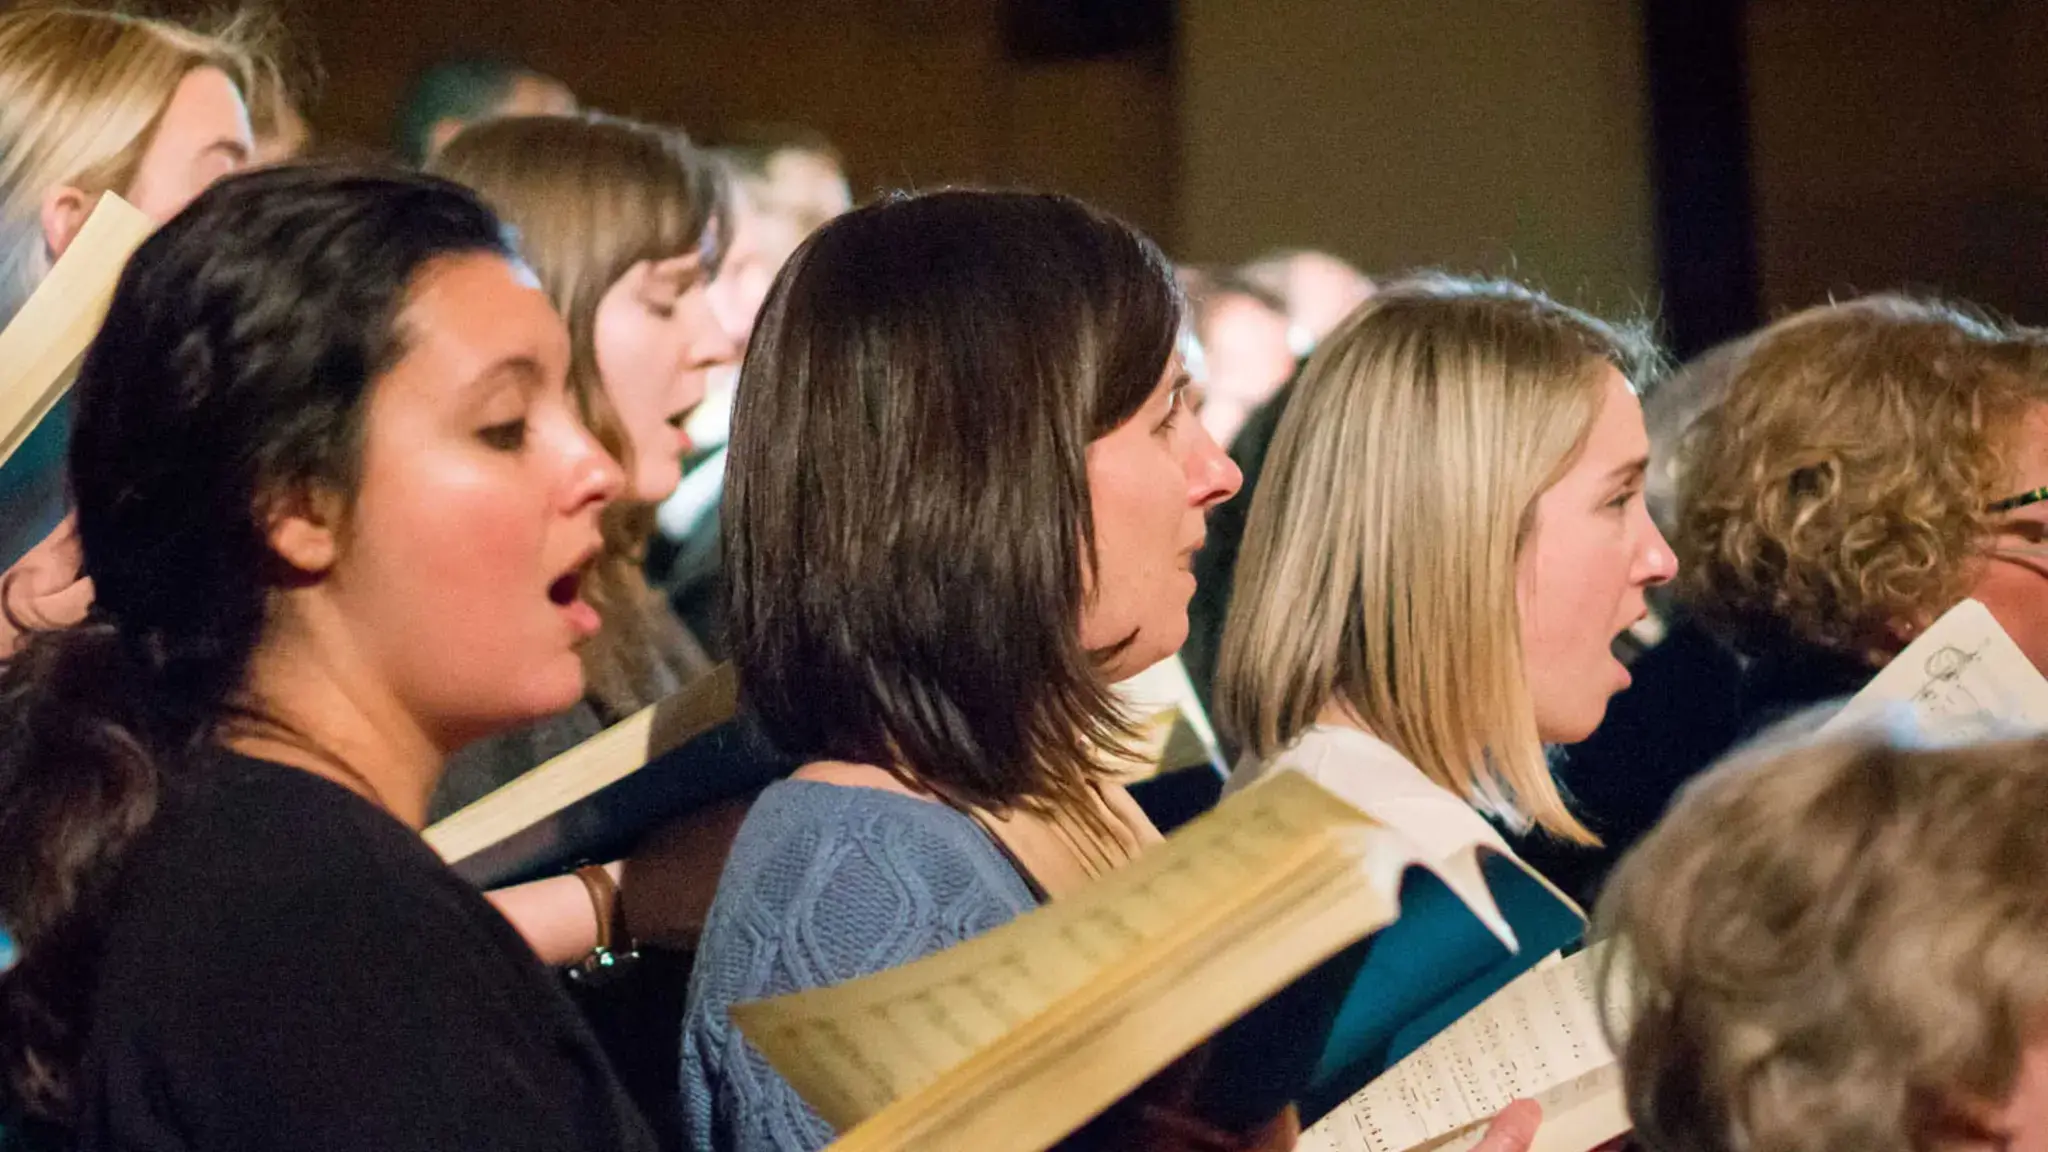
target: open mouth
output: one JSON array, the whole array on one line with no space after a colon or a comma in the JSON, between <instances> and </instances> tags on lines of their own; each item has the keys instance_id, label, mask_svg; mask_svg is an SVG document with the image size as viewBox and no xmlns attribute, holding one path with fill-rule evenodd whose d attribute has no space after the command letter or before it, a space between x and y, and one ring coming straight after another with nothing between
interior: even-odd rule
<instances>
[{"instance_id":1,"label":"open mouth","mask_svg":"<svg viewBox=\"0 0 2048 1152\"><path fill-rule=\"evenodd\" d=\"M583 572L580 568L559 577L548 586L548 599L557 606L567 608L578 601Z\"/></svg>"},{"instance_id":2,"label":"open mouth","mask_svg":"<svg viewBox=\"0 0 2048 1152\"><path fill-rule=\"evenodd\" d=\"M694 448L694 443L685 426L696 409L696 404L670 414L664 422L673 429L676 439L677 448L681 454L688 455Z\"/></svg>"},{"instance_id":3,"label":"open mouth","mask_svg":"<svg viewBox=\"0 0 2048 1152\"><path fill-rule=\"evenodd\" d=\"M602 619L594 606L582 596L585 583L602 550L594 546L576 565L549 583L547 590L547 598L563 615L575 633L583 639L593 635L602 627Z\"/></svg>"}]
</instances>

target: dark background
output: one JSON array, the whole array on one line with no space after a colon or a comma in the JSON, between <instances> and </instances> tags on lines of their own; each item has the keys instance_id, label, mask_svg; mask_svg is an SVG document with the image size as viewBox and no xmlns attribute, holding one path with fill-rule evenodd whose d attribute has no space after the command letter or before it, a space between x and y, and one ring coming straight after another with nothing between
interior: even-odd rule
<instances>
[{"instance_id":1,"label":"dark background","mask_svg":"<svg viewBox=\"0 0 2048 1152\"><path fill-rule=\"evenodd\" d=\"M1829 295L1907 285L1963 296L2031 321L2048 321L2042 254L2048 229L2048 68L2048 3L2033 0L842 0L284 0L329 73L313 122L324 141L382 146L406 79L448 54L509 54L566 81L589 106L676 122L707 140L746 122L795 121L822 130L845 151L857 191L961 182L1019 182L1071 191L1124 213L1185 259L1235 261L1276 245L1325 246L1380 274L1423 264L1513 273L1594 308L1656 308L1683 352ZM200 4L153 4L176 15Z\"/></svg>"}]
</instances>

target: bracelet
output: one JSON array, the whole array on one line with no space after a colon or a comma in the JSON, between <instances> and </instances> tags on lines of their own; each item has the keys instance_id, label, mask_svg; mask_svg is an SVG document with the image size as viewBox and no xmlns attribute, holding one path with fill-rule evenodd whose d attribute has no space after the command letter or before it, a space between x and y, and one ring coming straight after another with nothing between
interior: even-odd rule
<instances>
[{"instance_id":1,"label":"bracelet","mask_svg":"<svg viewBox=\"0 0 2048 1152\"><path fill-rule=\"evenodd\" d=\"M573 984L595 986L609 981L638 959L638 953L627 932L619 889L607 870L600 865L583 865L574 873L584 885L591 899L596 922L596 943L591 953L565 973Z\"/></svg>"}]
</instances>

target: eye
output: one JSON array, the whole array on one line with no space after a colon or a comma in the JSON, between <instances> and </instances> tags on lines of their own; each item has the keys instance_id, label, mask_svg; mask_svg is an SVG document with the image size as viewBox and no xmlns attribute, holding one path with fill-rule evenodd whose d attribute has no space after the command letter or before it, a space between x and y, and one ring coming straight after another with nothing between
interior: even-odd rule
<instances>
[{"instance_id":1,"label":"eye","mask_svg":"<svg viewBox=\"0 0 2048 1152\"><path fill-rule=\"evenodd\" d=\"M512 452L522 449L525 444L528 428L526 418L521 418L483 428L477 434L479 439L494 450Z\"/></svg>"},{"instance_id":2,"label":"eye","mask_svg":"<svg viewBox=\"0 0 2048 1152\"><path fill-rule=\"evenodd\" d=\"M1642 488L1631 486L1623 490L1607 503L1605 507L1611 510L1625 510L1642 492Z\"/></svg>"},{"instance_id":3,"label":"eye","mask_svg":"<svg viewBox=\"0 0 2048 1152\"><path fill-rule=\"evenodd\" d=\"M1193 406L1190 387L1185 384L1173 389L1169 395L1167 410L1165 415L1155 427L1157 432L1168 432L1177 427L1181 416Z\"/></svg>"}]
</instances>

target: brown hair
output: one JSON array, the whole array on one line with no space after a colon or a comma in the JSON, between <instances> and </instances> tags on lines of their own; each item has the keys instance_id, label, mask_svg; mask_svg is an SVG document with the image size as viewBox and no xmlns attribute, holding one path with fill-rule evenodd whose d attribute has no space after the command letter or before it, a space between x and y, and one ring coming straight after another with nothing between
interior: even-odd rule
<instances>
[{"instance_id":1,"label":"brown hair","mask_svg":"<svg viewBox=\"0 0 2048 1152\"><path fill-rule=\"evenodd\" d=\"M510 117L470 125L433 159L427 170L469 185L483 195L516 232L520 249L567 325L571 339L569 388L587 425L603 447L631 473L631 447L598 371L595 341L596 314L604 294L637 264L703 251L705 277L715 275L726 226L722 178L712 162L681 131L595 113L560 116ZM635 710L666 690L663 665L674 675L692 673L697 654L676 651L689 643L664 607L655 603L639 567L653 524L652 507L624 500L605 510L605 555L592 578L588 594L605 619L605 629L583 650L590 695L616 716Z\"/></svg>"},{"instance_id":2,"label":"brown hair","mask_svg":"<svg viewBox=\"0 0 2048 1152\"><path fill-rule=\"evenodd\" d=\"M235 46L247 60L244 91L252 132L261 149L264 142L284 134L294 117L303 123L321 96L325 83L325 71L309 38L294 29L281 9L266 5L252 5L238 9L209 30L222 41Z\"/></svg>"},{"instance_id":3,"label":"brown hair","mask_svg":"<svg viewBox=\"0 0 2048 1152\"><path fill-rule=\"evenodd\" d=\"M1078 630L1095 548L1086 462L1088 445L1132 416L1156 388L1174 347L1182 306L1164 255L1130 227L1067 197L1023 193L951 191L883 201L835 219L800 247L774 285L754 335L737 392L723 530L729 569L729 635L743 695L790 755L883 765L957 805L999 810L1061 806L1092 814L1083 794L1100 772L1100 750L1127 746L1126 720Z\"/></svg>"},{"instance_id":4,"label":"brown hair","mask_svg":"<svg viewBox=\"0 0 2048 1152\"><path fill-rule=\"evenodd\" d=\"M1970 1104L2003 1102L2012 1091L2023 1047L2038 1035L2048 1004L2048 841L2038 825L2048 806L2048 742L2037 740L1944 751L1913 751L1862 742L1745 759L1704 776L1621 865L1604 892L1596 922L1613 939L1600 983L1622 1058L1630 1112L1639 1141L1657 1152L1896 1152L1939 1146L1931 1137Z\"/></svg>"},{"instance_id":5,"label":"brown hair","mask_svg":"<svg viewBox=\"0 0 2048 1152\"><path fill-rule=\"evenodd\" d=\"M1701 416L1685 443L1674 546L1680 558L1679 596L1706 625L1753 654L1792 640L1879 661L1898 647L1901 626L1925 623L1962 598L1988 529L1987 507L2009 475L2007 432L2026 405L2048 399L2048 333L2000 324L1946 305L1886 295L1812 309L1772 325L1742 355L1721 402Z\"/></svg>"},{"instance_id":6,"label":"brown hair","mask_svg":"<svg viewBox=\"0 0 2048 1152\"><path fill-rule=\"evenodd\" d=\"M1534 525L1535 502L1575 461L1601 405L1603 380L1610 369L1640 381L1657 361L1649 342L1518 285L1429 276L1387 286L1331 334L1307 365L1273 439L1251 511L1219 659L1216 691L1219 720L1255 756L1272 757L1305 732L1325 705L1338 700L1433 781L1467 800L1518 811L1560 837L1593 841L1558 795L1539 737L1522 652L1516 585L1518 555Z\"/></svg>"}]
</instances>

